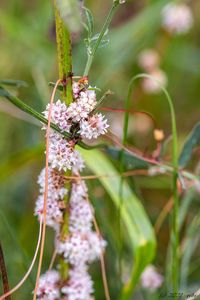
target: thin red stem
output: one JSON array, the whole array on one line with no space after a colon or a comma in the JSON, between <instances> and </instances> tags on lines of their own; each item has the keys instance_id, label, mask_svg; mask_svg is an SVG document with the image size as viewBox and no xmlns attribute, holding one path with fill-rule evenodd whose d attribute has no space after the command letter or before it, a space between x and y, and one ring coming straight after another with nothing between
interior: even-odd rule
<instances>
[{"instance_id":1,"label":"thin red stem","mask_svg":"<svg viewBox=\"0 0 200 300\"><path fill-rule=\"evenodd\" d=\"M40 254L38 268L37 273L36 282L34 291L33 300L36 300L38 286L39 284L39 279L40 277L42 264L44 252L45 239L46 233L46 211L47 207L48 187L48 172L49 144L49 137L51 120L51 116L53 103L55 96L56 90L58 86L61 81L61 79L58 79L56 83L51 96L49 109L48 116L48 123L46 133L46 155L45 174L45 188L44 195L43 214L43 221L42 236Z\"/></svg>"}]
</instances>

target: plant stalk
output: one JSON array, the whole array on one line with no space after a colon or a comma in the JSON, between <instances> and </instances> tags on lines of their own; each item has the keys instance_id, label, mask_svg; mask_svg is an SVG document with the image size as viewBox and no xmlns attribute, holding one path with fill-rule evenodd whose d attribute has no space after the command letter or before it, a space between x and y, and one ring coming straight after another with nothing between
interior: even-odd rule
<instances>
[{"instance_id":1,"label":"plant stalk","mask_svg":"<svg viewBox=\"0 0 200 300\"><path fill-rule=\"evenodd\" d=\"M72 56L71 41L70 34L68 30L64 24L63 20L61 19L59 11L56 6L56 0L54 5L55 15L56 33L57 51L58 61L59 77L62 81L63 86L64 88L62 94L62 100L66 102L67 106L68 105L72 102L73 98L72 91Z\"/></svg>"},{"instance_id":2,"label":"plant stalk","mask_svg":"<svg viewBox=\"0 0 200 300\"><path fill-rule=\"evenodd\" d=\"M63 89L61 92L61 99L69 106L73 100L72 85L72 53L70 33L66 27L61 17L58 9L56 6L56 0L55 1L54 5L55 15L56 32L57 50L58 60L59 78L62 79ZM65 196L65 201L66 209L63 216L63 223L61 227L60 234L61 239L66 237L69 233L69 228L68 224L69 216L68 210L69 196ZM68 264L64 260L62 256L61 256L59 261L61 278L65 281L68 277ZM68 171L66 175L69 176L71 175L71 171ZM70 183L67 184L67 189L70 190Z\"/></svg>"},{"instance_id":3,"label":"plant stalk","mask_svg":"<svg viewBox=\"0 0 200 300\"><path fill-rule=\"evenodd\" d=\"M106 18L105 23L104 23L98 38L95 44L91 53L92 54L88 54L88 57L86 65L83 76L88 76L93 60L97 50L102 40L102 39L110 24L119 4L120 4L119 1L114 1L112 6Z\"/></svg>"}]
</instances>

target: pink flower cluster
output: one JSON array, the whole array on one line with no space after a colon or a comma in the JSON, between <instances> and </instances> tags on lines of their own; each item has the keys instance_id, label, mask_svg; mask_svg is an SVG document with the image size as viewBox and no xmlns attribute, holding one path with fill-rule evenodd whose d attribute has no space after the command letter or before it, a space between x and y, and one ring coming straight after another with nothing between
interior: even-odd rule
<instances>
[{"instance_id":1,"label":"pink flower cluster","mask_svg":"<svg viewBox=\"0 0 200 300\"><path fill-rule=\"evenodd\" d=\"M190 9L190 7L183 3L178 3L178 4L171 2L166 5L162 11L162 25L165 30L171 34L175 35L187 33L191 28L193 24L193 18L192 13Z\"/></svg>"},{"instance_id":2,"label":"pink flower cluster","mask_svg":"<svg viewBox=\"0 0 200 300\"><path fill-rule=\"evenodd\" d=\"M93 209L88 199L88 193L86 185L83 180L78 179L79 173L84 169L84 162L80 154L75 148L77 138L95 139L100 135L106 133L108 126L107 121L101 113L92 113L97 104L95 91L89 87L88 89L82 84L78 82L73 82L73 96L74 100L68 107L59 100L52 107L52 112L51 121L59 127L62 131L72 134L72 138L67 139L57 132L51 129L49 139L49 159L48 182L48 191L46 217L47 225L53 228L56 232L56 252L61 255L70 267L68 281L62 282L57 271L52 270L41 276L37 293L37 300L90 300L94 299L92 295L94 293L92 280L88 272L89 264L100 257L105 248L106 243L93 229ZM36 202L35 213L39 219L43 217L43 206L45 186L45 170L44 168L38 178L38 183L40 187L40 194ZM72 184L70 191L70 198L67 206L64 198L69 194L65 186L66 180L64 174L67 170L71 170L73 175L78 177ZM63 217L66 208L69 212L69 234L65 239L61 238L60 233L62 229ZM49 104L43 114L48 119ZM76 128L76 139L73 138L73 128ZM42 129L46 129L45 125Z\"/></svg>"},{"instance_id":3,"label":"pink flower cluster","mask_svg":"<svg viewBox=\"0 0 200 300\"><path fill-rule=\"evenodd\" d=\"M163 276L158 273L156 269L153 265L149 265L144 271L141 276L141 281L142 287L148 289L153 292L154 291L156 290L162 285L163 281Z\"/></svg>"},{"instance_id":4,"label":"pink flower cluster","mask_svg":"<svg viewBox=\"0 0 200 300\"><path fill-rule=\"evenodd\" d=\"M53 228L57 231L58 231L63 220L63 209L65 208L64 201L63 201L65 196L68 192L66 188L64 187L65 183L63 173L51 167L49 167L48 178L48 193L47 202L46 221L47 225ZM35 211L35 215L37 215L39 219L44 217L43 216L43 204L44 200L45 178L45 169L43 169L40 174L38 178L38 183L40 187L39 192L40 190L40 194L36 202Z\"/></svg>"},{"instance_id":5,"label":"pink flower cluster","mask_svg":"<svg viewBox=\"0 0 200 300\"><path fill-rule=\"evenodd\" d=\"M49 270L51 271L47 271L45 274L41 275L37 292L37 299L40 300L55 300L60 299L60 291L59 286L60 276L58 272L54 270Z\"/></svg>"},{"instance_id":6,"label":"pink flower cluster","mask_svg":"<svg viewBox=\"0 0 200 300\"><path fill-rule=\"evenodd\" d=\"M155 94L159 93L161 90L161 86L166 87L167 83L167 77L164 71L160 69L160 57L158 53L153 49L144 49L140 54L138 58L138 63L143 70L153 78L144 78L142 81L142 85L143 89L146 93Z\"/></svg>"},{"instance_id":7,"label":"pink flower cluster","mask_svg":"<svg viewBox=\"0 0 200 300\"><path fill-rule=\"evenodd\" d=\"M64 289L68 299L75 300L75 299L79 300L92 299L91 294L93 293L92 282L87 270L88 270L88 265L97 259L99 259L101 254L104 250L106 243L102 238L97 235L97 233L92 230L93 213L91 205L88 201L87 187L84 182L81 180L72 184L71 195L70 200L69 235L65 241L61 241L57 238L56 245L57 252L62 255L67 263L72 267L69 278L68 285ZM77 295L76 297L72 298L70 294ZM74 280L78 278L79 284ZM85 288L79 288L83 286Z\"/></svg>"}]
</instances>

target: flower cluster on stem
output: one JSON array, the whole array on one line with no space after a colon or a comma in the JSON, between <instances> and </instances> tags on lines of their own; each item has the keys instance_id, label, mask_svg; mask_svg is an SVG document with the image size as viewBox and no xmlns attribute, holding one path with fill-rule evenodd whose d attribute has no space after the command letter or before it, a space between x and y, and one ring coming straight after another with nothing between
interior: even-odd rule
<instances>
[{"instance_id":1,"label":"flower cluster on stem","mask_svg":"<svg viewBox=\"0 0 200 300\"><path fill-rule=\"evenodd\" d=\"M69 133L72 138L66 139L60 134L51 129L49 137L49 156L48 189L46 217L47 225L51 227L55 230L55 245L56 251L69 266L68 277L64 281L58 271L54 270L48 271L40 277L39 285L37 295L37 300L92 300L94 291L92 279L88 272L89 264L101 257L107 243L93 229L93 209L88 199L88 191L85 182L81 179L80 174L84 167L84 161L80 154L75 148L77 141L84 138L89 139L95 139L106 132L108 127L107 121L102 114L93 112L97 104L96 95L94 90L81 81L77 82L73 82L73 95L74 101L68 106L60 100L53 104L51 121L57 125L61 130ZM36 202L35 210L35 214L39 219L43 218L43 197L45 185L45 169L43 169L38 178L38 182L40 189L40 194ZM78 178L72 181L69 191L66 188L66 181L65 172L70 169L72 176ZM64 215L66 211L69 213L68 224L68 234L63 236L62 231L64 220ZM48 119L49 104L43 114ZM45 131L46 126L42 127Z\"/></svg>"}]
</instances>

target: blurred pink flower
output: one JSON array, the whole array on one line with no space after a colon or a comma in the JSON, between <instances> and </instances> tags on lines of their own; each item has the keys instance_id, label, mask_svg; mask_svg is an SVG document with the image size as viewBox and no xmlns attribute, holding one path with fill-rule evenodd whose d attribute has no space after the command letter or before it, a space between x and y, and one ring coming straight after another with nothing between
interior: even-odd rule
<instances>
[{"instance_id":1,"label":"blurred pink flower","mask_svg":"<svg viewBox=\"0 0 200 300\"><path fill-rule=\"evenodd\" d=\"M186 4L180 3L179 4L173 3L169 3L163 8L162 13L162 25L165 30L172 34L183 34L188 32L191 28L193 24L193 18L192 13L190 9Z\"/></svg>"},{"instance_id":2,"label":"blurred pink flower","mask_svg":"<svg viewBox=\"0 0 200 300\"><path fill-rule=\"evenodd\" d=\"M160 287L162 285L163 281L163 276L158 273L156 269L153 265L150 265L146 267L146 268L143 272L141 276L141 281L142 287L148 289L152 291L154 291Z\"/></svg>"}]
</instances>

